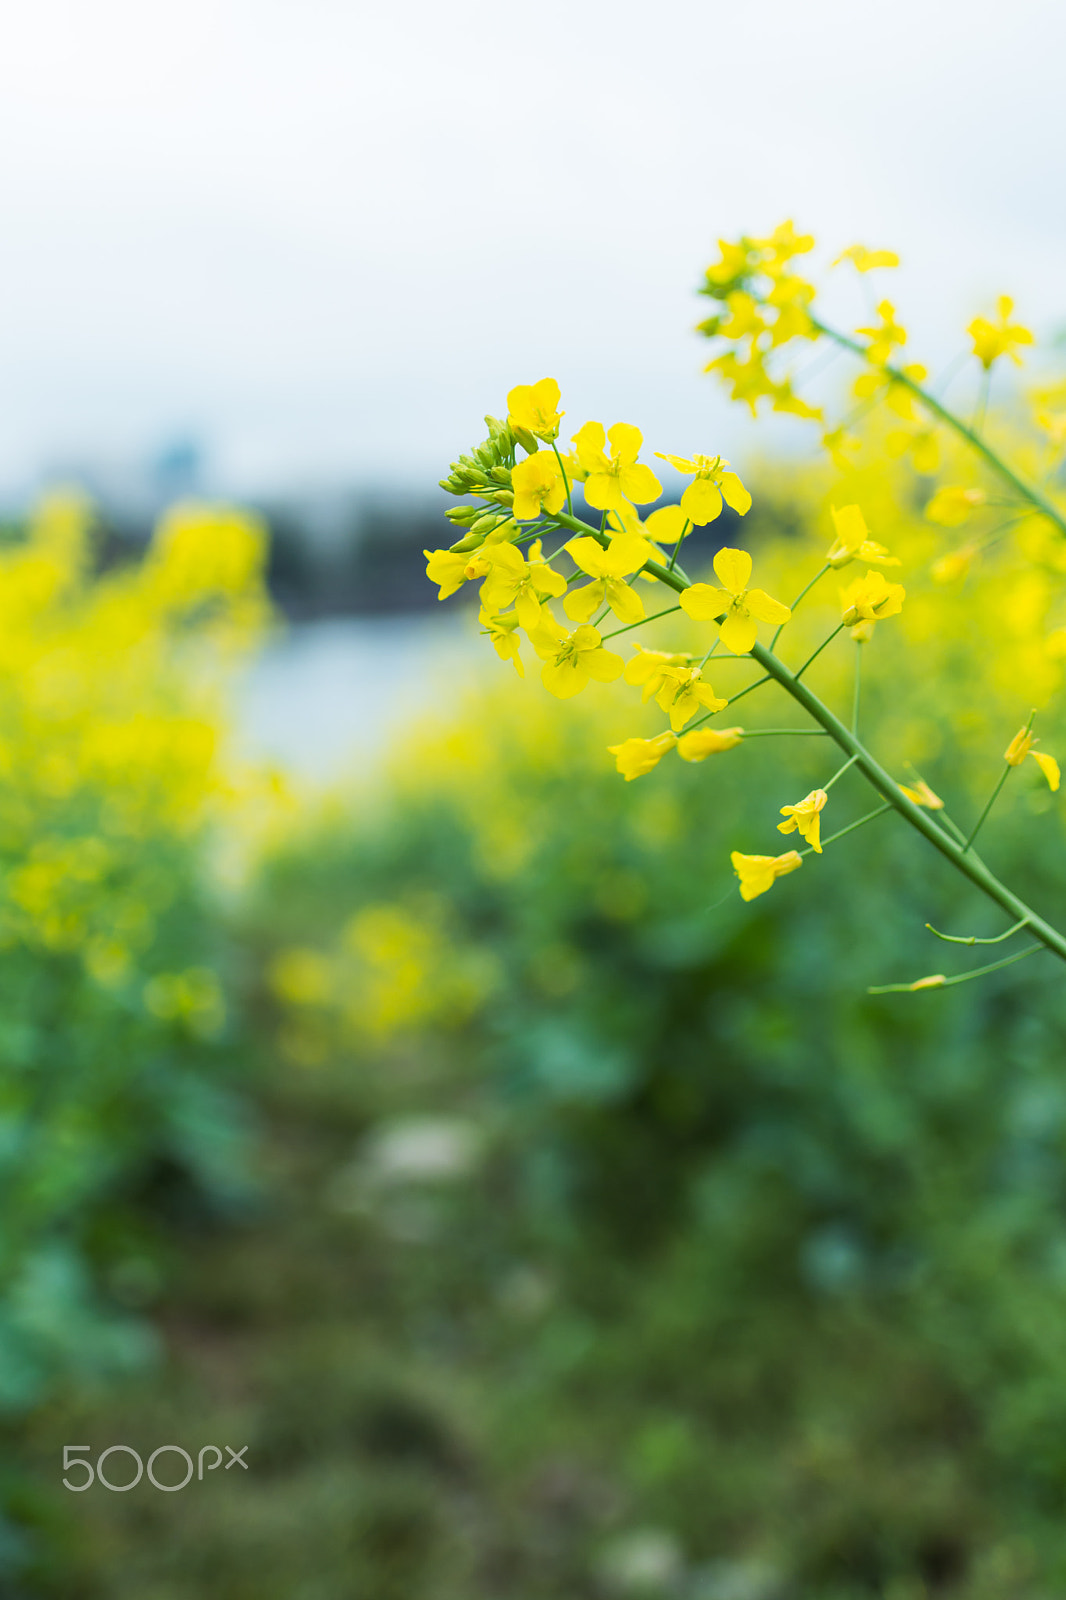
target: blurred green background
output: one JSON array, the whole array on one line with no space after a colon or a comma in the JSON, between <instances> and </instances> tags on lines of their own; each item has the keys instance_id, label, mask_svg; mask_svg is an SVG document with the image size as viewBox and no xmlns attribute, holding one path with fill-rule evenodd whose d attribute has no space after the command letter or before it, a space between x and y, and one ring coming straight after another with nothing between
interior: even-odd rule
<instances>
[{"instance_id":1,"label":"blurred green background","mask_svg":"<svg viewBox=\"0 0 1066 1600\"><path fill-rule=\"evenodd\" d=\"M56 495L0 551L1 750L0 1177L5 1194L0 1330L3 1595L88 1600L503 1600L553 1599L796 1600L1047 1597L1066 1585L1066 1097L1062 986L1046 957L958 991L872 998L866 985L974 964L922 929L996 933L992 913L894 818L852 835L748 906L736 896L728 850L767 848L778 807L826 777L821 740L759 740L694 768L674 760L627 786L603 747L643 726L631 690L599 687L563 707L491 656L473 687L448 693L448 653L435 655L441 710L394 723L389 756L326 788L265 771L240 742L240 662L270 637L263 527L219 508L184 506L165 519L145 557L99 570L88 508ZM901 777L908 756L965 817L976 811L1017 712L1012 667L1046 698L1062 663L1032 664L1033 621L1053 607L1057 581L1010 556L996 583L931 592L920 578L897 631L882 623L866 666L870 739ZM1059 813L1034 766L1009 788L985 850L1007 881L1052 916L1066 886ZM177 1493L63 1488L63 1446L154 1448L247 1445L247 1469L219 1469ZM766 471L746 531L772 593L788 592L827 540L822 490L796 473ZM879 528L918 564L933 546L913 487L877 478L857 485ZM830 700L851 694L847 650L814 669ZM833 790L834 826L869 808L850 775ZM748 725L781 725L783 707L758 695ZM831 590L802 627L821 638L836 598ZM1004 658L990 675L983 645L994 617Z\"/></svg>"}]
</instances>

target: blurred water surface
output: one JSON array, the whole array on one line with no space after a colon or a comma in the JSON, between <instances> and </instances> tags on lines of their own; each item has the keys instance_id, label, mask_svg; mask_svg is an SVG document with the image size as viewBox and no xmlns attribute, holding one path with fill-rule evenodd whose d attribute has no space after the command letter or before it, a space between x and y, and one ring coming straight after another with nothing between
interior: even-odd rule
<instances>
[{"instance_id":1,"label":"blurred water surface","mask_svg":"<svg viewBox=\"0 0 1066 1600\"><path fill-rule=\"evenodd\" d=\"M328 619L290 625L267 645L238 685L236 697L237 734L241 754L273 763L304 780L326 783L379 762L398 731L409 722L454 704L457 694L490 671L472 613L455 610L445 615Z\"/></svg>"}]
</instances>

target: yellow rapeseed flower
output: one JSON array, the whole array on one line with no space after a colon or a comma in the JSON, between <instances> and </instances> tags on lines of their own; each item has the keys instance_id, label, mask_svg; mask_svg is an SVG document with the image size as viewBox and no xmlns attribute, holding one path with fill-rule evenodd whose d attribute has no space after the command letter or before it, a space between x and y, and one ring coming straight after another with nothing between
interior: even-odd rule
<instances>
[{"instance_id":1,"label":"yellow rapeseed flower","mask_svg":"<svg viewBox=\"0 0 1066 1600\"><path fill-rule=\"evenodd\" d=\"M572 439L577 457L585 476L584 488L587 504L599 510L621 510L627 500L640 505L655 500L662 492L661 485L650 468L636 461L643 441L640 429L620 422L611 427L605 436L603 425L597 422L587 422ZM605 442L610 442L611 456L605 454Z\"/></svg>"},{"instance_id":2,"label":"yellow rapeseed flower","mask_svg":"<svg viewBox=\"0 0 1066 1600\"><path fill-rule=\"evenodd\" d=\"M629 782L653 770L662 758L672 750L678 742L673 732L664 732L651 739L631 737L616 745L606 747L616 758L617 771Z\"/></svg>"},{"instance_id":3,"label":"yellow rapeseed flower","mask_svg":"<svg viewBox=\"0 0 1066 1600\"><path fill-rule=\"evenodd\" d=\"M524 677L524 668L520 655L520 647L521 641L519 633L520 619L516 613L498 614L493 615L483 609L479 612L479 620L489 633L491 641L497 653L502 660L511 660L519 676Z\"/></svg>"},{"instance_id":4,"label":"yellow rapeseed flower","mask_svg":"<svg viewBox=\"0 0 1066 1600\"><path fill-rule=\"evenodd\" d=\"M567 591L566 579L542 559L542 545L539 539L530 544L527 558L517 567L513 562L493 564L481 591L482 605L491 611L501 611L513 603L519 624L530 633L540 624L542 604L549 597L559 597Z\"/></svg>"},{"instance_id":5,"label":"yellow rapeseed flower","mask_svg":"<svg viewBox=\"0 0 1066 1600\"><path fill-rule=\"evenodd\" d=\"M1014 304L1012 298L1004 295L997 300L998 322L994 323L983 317L977 317L968 326L967 331L973 340L975 355L987 371L1000 356L1006 354L1015 365L1021 365L1022 361L1015 347L1034 344L1034 336L1029 329L1019 324L1011 324L1009 320Z\"/></svg>"},{"instance_id":6,"label":"yellow rapeseed flower","mask_svg":"<svg viewBox=\"0 0 1066 1600\"><path fill-rule=\"evenodd\" d=\"M896 252L888 250L870 250L861 245L856 244L843 251L831 264L834 267L846 261L851 262L860 273L865 273L871 270L882 268L893 268L899 266L900 258Z\"/></svg>"},{"instance_id":7,"label":"yellow rapeseed flower","mask_svg":"<svg viewBox=\"0 0 1066 1600\"><path fill-rule=\"evenodd\" d=\"M968 488L961 486L944 486L938 489L925 508L925 516L933 523L946 527L956 527L962 525L974 511L984 504L987 498L985 491L979 488Z\"/></svg>"},{"instance_id":8,"label":"yellow rapeseed flower","mask_svg":"<svg viewBox=\"0 0 1066 1600\"><path fill-rule=\"evenodd\" d=\"M777 878L798 869L803 863L798 851L792 850L776 857L761 855L746 855L735 851L731 853L731 862L740 881L741 898L748 901L769 890Z\"/></svg>"},{"instance_id":9,"label":"yellow rapeseed flower","mask_svg":"<svg viewBox=\"0 0 1066 1600\"><path fill-rule=\"evenodd\" d=\"M858 505L848 505L839 510L834 506L830 508L836 535L836 539L826 555L827 562L837 569L856 559L860 559L884 565L900 565L898 558L892 557L884 547L871 539L862 511Z\"/></svg>"},{"instance_id":10,"label":"yellow rapeseed flower","mask_svg":"<svg viewBox=\"0 0 1066 1600\"><path fill-rule=\"evenodd\" d=\"M1027 755L1031 755L1040 768L1050 788L1054 793L1060 787L1060 768L1055 758L1033 748L1038 739L1028 728L1023 727L1012 739L1003 757L1010 766L1020 766Z\"/></svg>"},{"instance_id":11,"label":"yellow rapeseed flower","mask_svg":"<svg viewBox=\"0 0 1066 1600\"><path fill-rule=\"evenodd\" d=\"M880 320L876 327L860 327L855 331L868 337L870 342L865 351L868 360L875 365L882 366L889 360L895 347L905 345L907 336L906 331L895 320L895 308L886 298L877 307L877 313Z\"/></svg>"},{"instance_id":12,"label":"yellow rapeseed flower","mask_svg":"<svg viewBox=\"0 0 1066 1600\"><path fill-rule=\"evenodd\" d=\"M533 385L519 385L508 393L508 423L511 428L522 428L545 442L551 442L557 437L564 413L559 412L560 391L558 383L553 378L545 378Z\"/></svg>"},{"instance_id":13,"label":"yellow rapeseed flower","mask_svg":"<svg viewBox=\"0 0 1066 1600\"><path fill-rule=\"evenodd\" d=\"M781 813L787 820L777 825L779 831L785 834L798 830L800 834L811 846L816 853L823 853L820 838L820 813L826 804L828 796L824 789L816 789L794 805L788 805L781 808Z\"/></svg>"},{"instance_id":14,"label":"yellow rapeseed flower","mask_svg":"<svg viewBox=\"0 0 1066 1600\"><path fill-rule=\"evenodd\" d=\"M526 564L517 547L506 541L487 541L477 551L462 553L441 549L422 552L427 559L426 573L430 581L440 586L438 599L442 601L459 590L464 583L488 577L490 573L496 573L501 580L506 577L518 578L525 572Z\"/></svg>"},{"instance_id":15,"label":"yellow rapeseed flower","mask_svg":"<svg viewBox=\"0 0 1066 1600\"><path fill-rule=\"evenodd\" d=\"M566 547L578 568L592 578L594 582L567 591L563 609L572 620L586 622L605 602L622 622L629 624L642 620L645 614L642 600L624 579L639 570L653 554L652 546L644 539L625 531L614 536L606 548L590 535L571 540Z\"/></svg>"},{"instance_id":16,"label":"yellow rapeseed flower","mask_svg":"<svg viewBox=\"0 0 1066 1600\"><path fill-rule=\"evenodd\" d=\"M846 588L841 590L842 617L843 623L850 626L863 621L878 621L901 611L906 591L902 585L888 582L882 572L868 571L864 577L855 579Z\"/></svg>"},{"instance_id":17,"label":"yellow rapeseed flower","mask_svg":"<svg viewBox=\"0 0 1066 1600\"><path fill-rule=\"evenodd\" d=\"M692 763L700 762L712 755L723 753L738 746L743 740L744 731L740 726L722 729L700 728L683 735L678 741L678 753L681 758Z\"/></svg>"},{"instance_id":18,"label":"yellow rapeseed flower","mask_svg":"<svg viewBox=\"0 0 1066 1600\"><path fill-rule=\"evenodd\" d=\"M706 583L695 583L681 593L680 605L693 620L715 620L724 614L720 627L722 640L734 654L747 654L757 639L758 621L780 624L789 621L791 610L759 588L746 588L752 569L752 556L741 550L723 548L714 556L714 570L723 587L719 589Z\"/></svg>"},{"instance_id":19,"label":"yellow rapeseed flower","mask_svg":"<svg viewBox=\"0 0 1066 1600\"><path fill-rule=\"evenodd\" d=\"M601 682L614 681L625 667L622 657L603 648L600 635L596 628L583 623L570 634L560 630L560 637L537 636L531 640L540 655L548 657L542 669L542 680L546 688L559 698L570 698L585 688L591 678Z\"/></svg>"},{"instance_id":20,"label":"yellow rapeseed flower","mask_svg":"<svg viewBox=\"0 0 1066 1600\"><path fill-rule=\"evenodd\" d=\"M538 451L516 464L512 471L512 488L514 492L513 516L517 521L534 520L543 510L550 514L560 511L566 503L566 487L560 466L553 452Z\"/></svg>"},{"instance_id":21,"label":"yellow rapeseed flower","mask_svg":"<svg viewBox=\"0 0 1066 1600\"><path fill-rule=\"evenodd\" d=\"M736 473L728 470L729 463L720 458L697 454L690 459L656 451L657 457L666 461L680 473L693 476L695 480L684 490L679 509L687 519L697 526L703 526L716 519L722 511L723 500L742 516L746 513L752 502L751 496Z\"/></svg>"},{"instance_id":22,"label":"yellow rapeseed flower","mask_svg":"<svg viewBox=\"0 0 1066 1600\"><path fill-rule=\"evenodd\" d=\"M899 784L900 790L911 802L917 806L935 810L944 808L944 802L922 779L916 779L913 785Z\"/></svg>"}]
</instances>

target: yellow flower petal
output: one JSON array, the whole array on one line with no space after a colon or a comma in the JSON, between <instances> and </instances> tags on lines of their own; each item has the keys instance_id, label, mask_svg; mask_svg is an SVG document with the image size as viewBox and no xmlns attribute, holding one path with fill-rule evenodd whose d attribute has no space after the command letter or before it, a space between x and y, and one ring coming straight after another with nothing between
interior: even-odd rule
<instances>
[{"instance_id":1,"label":"yellow flower petal","mask_svg":"<svg viewBox=\"0 0 1066 1600\"><path fill-rule=\"evenodd\" d=\"M758 621L776 624L787 622L792 617L790 608L767 594L757 587L746 591L744 605Z\"/></svg>"},{"instance_id":2,"label":"yellow flower petal","mask_svg":"<svg viewBox=\"0 0 1066 1600\"><path fill-rule=\"evenodd\" d=\"M731 611L721 625L720 630L722 641L734 654L741 655L749 653L756 640L757 636L757 625L755 619L745 611L741 612Z\"/></svg>"},{"instance_id":3,"label":"yellow flower petal","mask_svg":"<svg viewBox=\"0 0 1066 1600\"><path fill-rule=\"evenodd\" d=\"M728 608L729 596L723 596L722 591L706 583L701 582L691 585L681 593L679 598L681 607L691 619L699 621L714 620Z\"/></svg>"},{"instance_id":4,"label":"yellow flower petal","mask_svg":"<svg viewBox=\"0 0 1066 1600\"><path fill-rule=\"evenodd\" d=\"M696 478L685 490L681 497L680 510L695 526L704 526L717 518L722 511L723 497L718 487L710 478Z\"/></svg>"},{"instance_id":5,"label":"yellow flower petal","mask_svg":"<svg viewBox=\"0 0 1066 1600\"><path fill-rule=\"evenodd\" d=\"M743 729L739 727L721 729L703 728L694 730L682 736L678 742L678 752L682 759L692 763L700 762L712 755L725 752L739 745L743 737Z\"/></svg>"},{"instance_id":6,"label":"yellow flower petal","mask_svg":"<svg viewBox=\"0 0 1066 1600\"><path fill-rule=\"evenodd\" d=\"M1058 762L1049 754L1035 750L1030 750L1030 755L1038 764L1053 793L1060 788L1060 770Z\"/></svg>"},{"instance_id":7,"label":"yellow flower petal","mask_svg":"<svg viewBox=\"0 0 1066 1600\"><path fill-rule=\"evenodd\" d=\"M752 567L752 558L747 552L726 547L717 552L713 561L714 570L724 589L734 595L742 593L750 579Z\"/></svg>"}]
</instances>

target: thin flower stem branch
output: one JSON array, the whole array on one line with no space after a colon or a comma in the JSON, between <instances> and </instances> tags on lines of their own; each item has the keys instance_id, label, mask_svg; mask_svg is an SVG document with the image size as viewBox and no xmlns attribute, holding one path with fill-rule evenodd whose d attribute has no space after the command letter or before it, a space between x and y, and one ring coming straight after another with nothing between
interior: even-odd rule
<instances>
[{"instance_id":1,"label":"thin flower stem branch","mask_svg":"<svg viewBox=\"0 0 1066 1600\"><path fill-rule=\"evenodd\" d=\"M845 625L842 621L829 635L795 673L794 677L798 680L821 653L842 630Z\"/></svg>"},{"instance_id":2,"label":"thin flower stem branch","mask_svg":"<svg viewBox=\"0 0 1066 1600\"><path fill-rule=\"evenodd\" d=\"M567 472L554 439L551 445L562 475L566 492L567 511L572 517L573 513L572 494L571 487Z\"/></svg>"},{"instance_id":3,"label":"thin flower stem branch","mask_svg":"<svg viewBox=\"0 0 1066 1600\"><path fill-rule=\"evenodd\" d=\"M882 369L894 382L903 386L934 416L967 442L984 460L1018 495L1045 515L1066 536L1066 518L1046 495L1014 471L997 451L922 385L911 378L900 368L887 363ZM817 317L808 312L813 327L866 362L868 358L866 348L860 342L820 321Z\"/></svg>"},{"instance_id":4,"label":"thin flower stem branch","mask_svg":"<svg viewBox=\"0 0 1066 1600\"><path fill-rule=\"evenodd\" d=\"M832 775L822 787L824 792L828 793L829 790L838 779L854 765L858 757L853 755Z\"/></svg>"},{"instance_id":5,"label":"thin flower stem branch","mask_svg":"<svg viewBox=\"0 0 1066 1600\"><path fill-rule=\"evenodd\" d=\"M728 699L727 704L732 704L738 700L770 680L771 675L768 674L741 689L735 694Z\"/></svg>"},{"instance_id":6,"label":"thin flower stem branch","mask_svg":"<svg viewBox=\"0 0 1066 1600\"><path fill-rule=\"evenodd\" d=\"M772 677L833 739L878 793L977 888L1015 920L1025 919L1040 943L1066 962L1066 938L1002 883L972 851L965 852L959 842L936 823L928 811L912 803L878 761L822 701L770 651L756 642L749 655L763 668L765 676L739 693L747 693ZM670 573L660 562L649 561L645 568L679 594L691 583L679 567ZM559 512L554 520L583 534L589 531L586 525ZM1054 518L1066 533L1066 519Z\"/></svg>"},{"instance_id":7,"label":"thin flower stem branch","mask_svg":"<svg viewBox=\"0 0 1066 1600\"><path fill-rule=\"evenodd\" d=\"M800 592L790 607L790 611L794 614L799 605L808 593L831 568L831 563L827 562L822 567ZM782 622L777 628L771 640L769 648L773 652L783 629L787 624Z\"/></svg>"},{"instance_id":8,"label":"thin flower stem branch","mask_svg":"<svg viewBox=\"0 0 1066 1600\"><path fill-rule=\"evenodd\" d=\"M946 942L961 944L969 946L997 944L1004 941L1020 931L1028 925L1026 919L1021 919L1003 933L995 937L953 936L945 934L934 928L930 923L926 923L925 927L938 938Z\"/></svg>"},{"instance_id":9,"label":"thin flower stem branch","mask_svg":"<svg viewBox=\"0 0 1066 1600\"><path fill-rule=\"evenodd\" d=\"M882 815L893 808L887 800L885 803L834 833L821 841L823 847L838 840ZM803 856L813 852L813 847L809 847L808 850L802 851Z\"/></svg>"},{"instance_id":10,"label":"thin flower stem branch","mask_svg":"<svg viewBox=\"0 0 1066 1600\"><path fill-rule=\"evenodd\" d=\"M810 736L827 737L826 730L818 728L812 729L778 728L773 729L744 729L744 740L755 737L792 735L793 736Z\"/></svg>"},{"instance_id":11,"label":"thin flower stem branch","mask_svg":"<svg viewBox=\"0 0 1066 1600\"><path fill-rule=\"evenodd\" d=\"M1020 961L1044 949L1044 944L1036 944L1010 956L971 971L949 977L941 977L937 983L920 980L916 983L900 983L869 987L867 994L876 995L901 992L913 992L917 989L940 989L959 985L984 976Z\"/></svg>"},{"instance_id":12,"label":"thin flower stem branch","mask_svg":"<svg viewBox=\"0 0 1066 1600\"><path fill-rule=\"evenodd\" d=\"M1012 769L1010 764L1006 762L1002 773L990 797L965 842L963 847L964 853L969 851L981 827L991 811Z\"/></svg>"},{"instance_id":13,"label":"thin flower stem branch","mask_svg":"<svg viewBox=\"0 0 1066 1600\"><path fill-rule=\"evenodd\" d=\"M684 526L674 546L668 562L668 570L673 571L676 566L677 557L683 540L692 526L691 520L687 518Z\"/></svg>"},{"instance_id":14,"label":"thin flower stem branch","mask_svg":"<svg viewBox=\"0 0 1066 1600\"><path fill-rule=\"evenodd\" d=\"M674 605L650 616L644 617L633 623L625 625L614 630L610 633L601 636L603 643L635 628L642 626L668 614L673 614L683 609L678 605Z\"/></svg>"}]
</instances>

